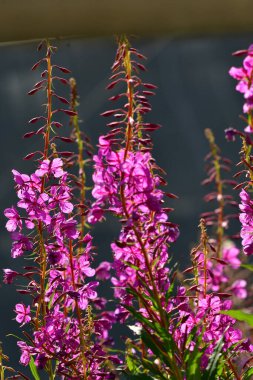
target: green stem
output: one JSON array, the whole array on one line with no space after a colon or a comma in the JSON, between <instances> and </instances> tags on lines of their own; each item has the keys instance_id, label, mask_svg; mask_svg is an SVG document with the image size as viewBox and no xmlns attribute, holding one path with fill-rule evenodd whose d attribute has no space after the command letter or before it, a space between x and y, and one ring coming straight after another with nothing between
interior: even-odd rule
<instances>
[{"instance_id":1,"label":"green stem","mask_svg":"<svg viewBox=\"0 0 253 380\"><path fill-rule=\"evenodd\" d=\"M83 371L84 371L83 375L83 379L86 380L88 379L87 375L87 371L86 367L87 363L85 355L86 348L85 347L84 332L81 313L77 300L75 300L75 303L77 316L79 328L79 335L80 341L81 355L83 366ZM74 274L73 255L73 251L72 242L70 239L69 244L69 254L71 271L72 285L75 292L76 290L76 286Z\"/></svg>"},{"instance_id":2,"label":"green stem","mask_svg":"<svg viewBox=\"0 0 253 380\"><path fill-rule=\"evenodd\" d=\"M40 279L40 295L36 313L36 327L38 330L39 322L39 314L42 307L42 316L43 314L42 320L44 325L44 319L46 312L46 305L44 300L45 296L46 267L47 266L46 257L46 252L44 244L43 231L43 225L40 220L38 227L39 234L40 254L40 274L41 272ZM50 45L48 41L47 46L47 53L46 57L48 77L47 80L47 119L46 130L44 136L44 159L48 158L49 145L52 114L52 73L51 54ZM41 193L43 193L45 189L45 175L42 179L41 188Z\"/></svg>"},{"instance_id":3,"label":"green stem","mask_svg":"<svg viewBox=\"0 0 253 380\"><path fill-rule=\"evenodd\" d=\"M218 210L217 236L217 247L216 252L217 258L221 258L221 249L223 241L224 233L224 206L223 187L221 178L221 174L220 157L218 153L219 149L215 142L214 135L210 129L206 129L205 134L209 142L210 147L214 165L215 173L215 181L217 192Z\"/></svg>"},{"instance_id":4,"label":"green stem","mask_svg":"<svg viewBox=\"0 0 253 380\"><path fill-rule=\"evenodd\" d=\"M84 161L83 157L84 153L84 143L82 138L81 131L79 125L79 121L78 114L71 117L70 124L74 127L75 136L78 148L78 164L79 170L80 192L80 205L84 207L85 201L85 197L86 193L85 191L86 179L84 167ZM75 112L77 111L78 102L77 99L77 95L76 82L74 78L70 78L71 96L71 110ZM83 214L83 207L81 207L81 217L80 238L81 241L84 235L85 223L85 217Z\"/></svg>"}]
</instances>

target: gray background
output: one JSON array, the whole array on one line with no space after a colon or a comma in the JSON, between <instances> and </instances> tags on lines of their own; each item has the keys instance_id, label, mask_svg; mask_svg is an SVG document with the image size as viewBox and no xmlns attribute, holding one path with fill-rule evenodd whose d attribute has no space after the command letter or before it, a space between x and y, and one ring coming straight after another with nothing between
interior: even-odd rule
<instances>
[{"instance_id":1,"label":"gray background","mask_svg":"<svg viewBox=\"0 0 253 380\"><path fill-rule=\"evenodd\" d=\"M161 123L164 127L153 134L155 146L154 155L159 165L167 171L168 191L175 193L181 198L170 203L176 210L171 216L172 221L180 224L181 235L177 243L171 247L171 252L183 268L187 264L190 246L197 240L197 227L200 213L208 208L201 202L206 190L199 185L204 176L204 166L203 159L209 148L203 134L204 128L211 128L214 132L218 143L222 148L224 155L238 161L238 145L226 143L223 130L229 126L241 127L242 123L237 116L241 113L242 99L234 90L235 82L227 74L230 66L240 64L240 59L231 56L232 51L247 47L252 41L252 36L232 36L228 38L193 39L137 39L132 42L148 57L147 65L148 71L144 76L145 80L158 85L157 96L152 98L153 111L149 116L149 121ZM26 94L39 78L39 73L29 70L38 57L35 43L21 46L1 47L0 76L0 123L1 127L0 150L0 208L1 212L0 236L1 268L19 268L21 261L10 259L10 239L4 227L6 221L3 212L4 208L15 205L16 200L11 172L12 168L29 173L34 165L21 158L38 147L38 139L22 140L22 135L31 129L26 121L41 112L41 104L44 100L38 95L29 98ZM110 93L105 90L115 53L115 44L113 39L105 38L57 42L58 51L54 58L55 63L69 67L77 81L81 104L79 111L83 122L82 126L96 145L99 134L106 132L105 121L99 114L112 106L107 100ZM13 310L15 303L21 301L21 296L15 292L15 286L1 285L1 320L0 339L4 341L4 350L12 359L12 364L18 361L18 350L12 337L5 338L6 333L18 333ZM111 218L108 224L95 227L94 234L100 260L110 259L110 242L117 237L118 225ZM120 331L116 330L115 334L119 337Z\"/></svg>"}]
</instances>

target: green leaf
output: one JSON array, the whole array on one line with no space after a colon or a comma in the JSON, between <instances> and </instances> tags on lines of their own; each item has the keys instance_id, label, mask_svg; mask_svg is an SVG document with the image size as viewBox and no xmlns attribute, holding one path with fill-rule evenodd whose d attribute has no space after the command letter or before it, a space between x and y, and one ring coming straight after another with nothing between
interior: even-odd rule
<instances>
[{"instance_id":1,"label":"green leaf","mask_svg":"<svg viewBox=\"0 0 253 380\"><path fill-rule=\"evenodd\" d=\"M19 340L21 340L23 339L14 334L8 334L5 336L10 337L14 337Z\"/></svg>"},{"instance_id":2,"label":"green leaf","mask_svg":"<svg viewBox=\"0 0 253 380\"><path fill-rule=\"evenodd\" d=\"M157 335L161 338L163 345L167 353L179 353L179 349L172 336L164 327L157 323L155 326L157 331Z\"/></svg>"},{"instance_id":3,"label":"green leaf","mask_svg":"<svg viewBox=\"0 0 253 380\"><path fill-rule=\"evenodd\" d=\"M142 270L138 267L131 263L127 261L123 261L122 259L122 261L126 266L131 267L131 268L136 270L137 271L143 272L143 270Z\"/></svg>"},{"instance_id":4,"label":"green leaf","mask_svg":"<svg viewBox=\"0 0 253 380\"><path fill-rule=\"evenodd\" d=\"M220 355L223 345L223 336L218 342L209 360L208 367L207 365L207 370L205 371L203 379L208 380L217 380L218 376L219 366L219 362L221 355Z\"/></svg>"},{"instance_id":5,"label":"green leaf","mask_svg":"<svg viewBox=\"0 0 253 380\"><path fill-rule=\"evenodd\" d=\"M199 349L199 345L197 344L196 344L193 351L188 350L188 356L187 354L186 357L188 360L187 359L186 376L187 380L200 380L201 378L200 364L200 360L203 355L203 354L202 350Z\"/></svg>"},{"instance_id":6,"label":"green leaf","mask_svg":"<svg viewBox=\"0 0 253 380\"><path fill-rule=\"evenodd\" d=\"M149 360L145 358L142 358L143 367L151 372L151 374L157 375L159 379L163 379L165 380L168 378L164 376L157 365Z\"/></svg>"},{"instance_id":7,"label":"green leaf","mask_svg":"<svg viewBox=\"0 0 253 380\"><path fill-rule=\"evenodd\" d=\"M245 322L251 327L253 327L253 315L245 312L241 310L230 310L226 311L222 311L219 313L227 315L239 321L241 321Z\"/></svg>"},{"instance_id":8,"label":"green leaf","mask_svg":"<svg viewBox=\"0 0 253 380\"><path fill-rule=\"evenodd\" d=\"M165 297L166 303L167 305L168 301L172 294L174 290L174 283L172 283L169 287L167 291Z\"/></svg>"},{"instance_id":9,"label":"green leaf","mask_svg":"<svg viewBox=\"0 0 253 380\"><path fill-rule=\"evenodd\" d=\"M129 380L153 380L153 378L145 374L139 374L137 375L126 375L126 379Z\"/></svg>"},{"instance_id":10,"label":"green leaf","mask_svg":"<svg viewBox=\"0 0 253 380\"><path fill-rule=\"evenodd\" d=\"M253 368L249 368L244 374L243 376L243 380L251 380L253 375Z\"/></svg>"},{"instance_id":11,"label":"green leaf","mask_svg":"<svg viewBox=\"0 0 253 380\"><path fill-rule=\"evenodd\" d=\"M129 311L132 315L134 317L140 322L145 325L153 329L154 327L153 323L146 318L141 314L138 312L131 306L126 305L122 304L123 307Z\"/></svg>"},{"instance_id":12,"label":"green leaf","mask_svg":"<svg viewBox=\"0 0 253 380\"><path fill-rule=\"evenodd\" d=\"M203 345L202 336L203 334L198 331L200 326L196 325L191 331L188 336L185 344L184 353L184 361L186 365L186 376L187 380L197 380L201 379L200 362L200 360L203 355ZM191 342L195 342L194 349L189 349L190 345L191 347Z\"/></svg>"},{"instance_id":13,"label":"green leaf","mask_svg":"<svg viewBox=\"0 0 253 380\"><path fill-rule=\"evenodd\" d=\"M127 354L126 359L127 366L130 372L136 374L138 366L138 365L134 356L130 355L128 355Z\"/></svg>"},{"instance_id":14,"label":"green leaf","mask_svg":"<svg viewBox=\"0 0 253 380\"><path fill-rule=\"evenodd\" d=\"M35 364L33 357L30 358L29 366L32 374L35 380L40 380L40 376L39 375L36 367Z\"/></svg>"},{"instance_id":15,"label":"green leaf","mask_svg":"<svg viewBox=\"0 0 253 380\"><path fill-rule=\"evenodd\" d=\"M138 279L142 285L149 295L150 297L151 302L152 300L152 304L154 308L154 309L158 311L159 310L156 299L155 298L154 292L151 288L150 290L150 286L146 283L145 282L139 275L138 278Z\"/></svg>"},{"instance_id":16,"label":"green leaf","mask_svg":"<svg viewBox=\"0 0 253 380\"><path fill-rule=\"evenodd\" d=\"M172 355L172 350L167 351L165 347L162 343L155 335L147 333L146 331L143 331L141 335L142 339L142 340L146 346L146 347L150 348L153 353L156 357L160 359L161 362L166 364L169 368L173 368L173 361L174 359ZM162 348L162 350L160 346L164 347Z\"/></svg>"},{"instance_id":17,"label":"green leaf","mask_svg":"<svg viewBox=\"0 0 253 380\"><path fill-rule=\"evenodd\" d=\"M242 264L241 267L245 268L251 271L253 271L253 265L251 264Z\"/></svg>"}]
</instances>

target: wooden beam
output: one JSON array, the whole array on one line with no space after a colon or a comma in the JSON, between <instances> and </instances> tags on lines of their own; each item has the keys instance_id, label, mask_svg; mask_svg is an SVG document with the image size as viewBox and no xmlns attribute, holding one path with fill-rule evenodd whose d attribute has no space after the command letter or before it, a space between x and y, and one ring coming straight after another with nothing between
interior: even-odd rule
<instances>
[{"instance_id":1,"label":"wooden beam","mask_svg":"<svg viewBox=\"0 0 253 380\"><path fill-rule=\"evenodd\" d=\"M236 34L253 32L253 0L247 0L0 0L0 42L7 43L16 41L39 40L43 38L61 38L95 36L101 36L124 33L135 34L143 36L172 35L176 36L181 35L185 36L225 34L232 33Z\"/></svg>"}]
</instances>

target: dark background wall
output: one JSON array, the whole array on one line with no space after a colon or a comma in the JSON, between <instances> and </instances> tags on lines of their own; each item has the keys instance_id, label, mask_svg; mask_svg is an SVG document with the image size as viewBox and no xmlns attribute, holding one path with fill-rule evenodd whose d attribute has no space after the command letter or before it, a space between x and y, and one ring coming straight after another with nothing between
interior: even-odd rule
<instances>
[{"instance_id":1,"label":"dark background wall","mask_svg":"<svg viewBox=\"0 0 253 380\"><path fill-rule=\"evenodd\" d=\"M171 253L183 266L188 260L190 247L197 239L197 227L200 213L207 208L201 201L205 191L199 184L204 177L203 158L208 151L208 145L203 134L204 128L211 128L214 132L218 143L222 148L224 154L236 162L238 157L236 145L226 143L224 136L224 127L241 125L238 115L241 111L242 99L234 90L235 82L227 75L230 66L239 64L240 60L230 56L233 51L242 48L247 48L252 41L252 36L233 36L224 38L176 40L166 38L142 40L137 38L133 43L148 57L147 66L148 72L144 75L145 79L158 85L157 96L152 99L153 110L148 119L163 125L162 129L154 133L154 155L159 165L167 171L168 191L178 194L180 200L174 202L175 211L171 217L181 228L181 235L177 243L171 247ZM5 208L15 204L16 200L11 172L13 168L28 173L34 168L32 164L22 160L23 156L37 148L37 143L34 139L22 140L21 136L30 129L27 122L32 117L40 113L42 100L40 96L29 97L25 95L39 78L37 72L31 72L30 68L38 57L35 43L21 46L1 47L0 76L0 124L1 128L0 143L0 238L1 268L18 267L21 263L10 258L10 239L4 226L6 221L3 212ZM99 134L106 132L104 119L98 115L111 106L107 101L108 93L105 89L115 53L115 44L113 38L66 41L56 43L59 49L54 58L55 62L71 69L73 75L77 80L81 104L79 109L83 127L96 145ZM4 341L5 352L12 356L13 362L18 361L19 354L13 337L5 338L6 333L17 333L17 324L14 320L13 306L22 299L15 291L14 286L3 285L0 289L1 299L1 319L0 339ZM94 228L95 240L101 260L110 259L110 243L117 235L117 224L111 219L110 223Z\"/></svg>"}]
</instances>

